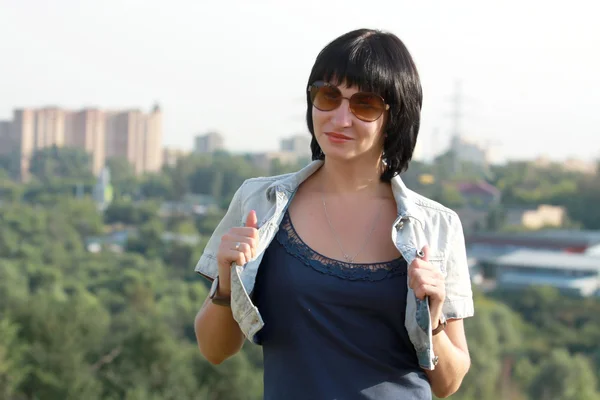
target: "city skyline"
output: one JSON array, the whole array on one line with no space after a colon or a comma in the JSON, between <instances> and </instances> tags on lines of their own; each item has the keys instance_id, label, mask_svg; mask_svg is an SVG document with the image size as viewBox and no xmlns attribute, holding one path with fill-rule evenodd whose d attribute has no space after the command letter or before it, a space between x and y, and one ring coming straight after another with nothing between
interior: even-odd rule
<instances>
[{"instance_id":1,"label":"city skyline","mask_svg":"<svg viewBox=\"0 0 600 400\"><path fill-rule=\"evenodd\" d=\"M164 112L164 146L190 149L197 132L220 131L233 152L276 151L280 138L307 130L304 122L306 81L318 51L331 40L352 28L367 27L392 31L404 41L414 57L423 84L424 98L419 144L425 160L447 148L454 133L453 120L456 82L461 82L462 107L461 134L497 151L497 159L533 159L542 155L558 161L573 157L589 160L600 158L600 113L595 112L600 100L600 55L600 28L593 17L600 6L577 0L566 6L537 0L525 3L514 0L494 4L465 0L449 3L418 3L380 2L379 7L366 10L362 1L345 1L289 3L228 1L211 4L210 10L204 4L174 1L168 4L152 0L142 3L137 0L90 3L65 0L52 5L33 0L14 1L0 0L0 47L7 62L0 65L0 119L8 119L13 108L54 104L68 109L83 106L122 109L159 102Z\"/></svg>"},{"instance_id":2,"label":"city skyline","mask_svg":"<svg viewBox=\"0 0 600 400\"><path fill-rule=\"evenodd\" d=\"M174 147L162 143L162 114L159 105L155 104L149 114L144 114L139 107L121 110L89 108L65 109L54 106L31 108L14 108L12 120L0 120L0 155L13 150L18 143L21 149L21 173L27 175L28 163L34 151L51 146L81 148L90 153L93 173L98 175L105 166L105 161L111 157L122 156L128 160L137 174L157 171L164 165L174 166L178 159L192 153L203 154L225 151L234 155L250 155L256 165L266 168L274 158L283 163L292 163L311 157L309 132L287 134L279 137L277 149L237 150L228 145L221 132L216 130L197 133L191 137L190 146ZM445 148L440 149L440 155L451 150L462 162L469 162L485 168L496 163L488 147L457 134ZM537 155L533 158L518 160L531 162L540 167L545 168L556 162L562 163L565 169L595 175L599 160L587 160L575 157L568 157L562 160L552 159L544 155ZM423 154L418 145L413 155L413 161L432 162L434 158ZM30 122L24 123L24 116ZM458 119L454 125L460 125Z\"/></svg>"},{"instance_id":3,"label":"city skyline","mask_svg":"<svg viewBox=\"0 0 600 400\"><path fill-rule=\"evenodd\" d=\"M27 181L29 177L31 160L37 151L51 147L67 147L83 149L90 157L92 172L97 176L105 166L107 159L114 157L123 157L129 162L136 174L159 171L163 166L162 125L162 113L159 105L155 104L149 113L143 113L140 109L106 110L95 108L66 109L57 107L27 108L15 108L11 120L0 120L0 155L14 154L18 156L20 180Z\"/></svg>"}]
</instances>

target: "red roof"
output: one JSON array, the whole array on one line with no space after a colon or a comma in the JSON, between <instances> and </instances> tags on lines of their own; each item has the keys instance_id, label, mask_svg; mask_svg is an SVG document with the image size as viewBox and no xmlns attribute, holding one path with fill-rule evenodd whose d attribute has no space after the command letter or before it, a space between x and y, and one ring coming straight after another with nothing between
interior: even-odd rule
<instances>
[{"instance_id":1,"label":"red roof","mask_svg":"<svg viewBox=\"0 0 600 400\"><path fill-rule=\"evenodd\" d=\"M459 191L463 194L484 194L496 197L500 195L500 191L492 185L486 182L479 182L477 183L459 183L457 187Z\"/></svg>"}]
</instances>

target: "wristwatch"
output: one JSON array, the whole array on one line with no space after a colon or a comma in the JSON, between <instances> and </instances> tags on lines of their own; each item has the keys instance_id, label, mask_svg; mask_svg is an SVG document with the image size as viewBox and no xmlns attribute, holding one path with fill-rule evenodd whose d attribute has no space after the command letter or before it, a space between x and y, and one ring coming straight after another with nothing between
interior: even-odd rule
<instances>
[{"instance_id":1,"label":"wristwatch","mask_svg":"<svg viewBox=\"0 0 600 400\"><path fill-rule=\"evenodd\" d=\"M213 283L209 292L209 297L213 303L217 305L229 307L231 304L231 297L229 296L222 296L218 295L219 279L217 276L213 282Z\"/></svg>"},{"instance_id":2,"label":"wristwatch","mask_svg":"<svg viewBox=\"0 0 600 400\"><path fill-rule=\"evenodd\" d=\"M442 315L439 322L437 327L432 331L432 336L437 334L444 330L447 324L447 321L443 313Z\"/></svg>"}]
</instances>

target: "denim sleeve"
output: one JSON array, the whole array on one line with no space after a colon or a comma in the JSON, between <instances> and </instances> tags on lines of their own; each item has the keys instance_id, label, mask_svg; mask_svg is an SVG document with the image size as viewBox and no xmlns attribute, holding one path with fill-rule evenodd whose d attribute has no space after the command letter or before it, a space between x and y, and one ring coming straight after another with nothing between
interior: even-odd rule
<instances>
[{"instance_id":1,"label":"denim sleeve","mask_svg":"<svg viewBox=\"0 0 600 400\"><path fill-rule=\"evenodd\" d=\"M448 252L446 264L446 299L443 306L443 312L447 319L459 319L473 316L474 312L473 297L472 292L470 275L465 244L465 239L462 226L459 218L456 214L451 221L451 232L449 236Z\"/></svg>"},{"instance_id":2,"label":"denim sleeve","mask_svg":"<svg viewBox=\"0 0 600 400\"><path fill-rule=\"evenodd\" d=\"M206 278L212 281L218 276L218 268L216 256L222 236L233 227L243 226L242 205L244 182L235 193L229 205L228 210L211 235L201 256L195 267L195 271Z\"/></svg>"}]
</instances>

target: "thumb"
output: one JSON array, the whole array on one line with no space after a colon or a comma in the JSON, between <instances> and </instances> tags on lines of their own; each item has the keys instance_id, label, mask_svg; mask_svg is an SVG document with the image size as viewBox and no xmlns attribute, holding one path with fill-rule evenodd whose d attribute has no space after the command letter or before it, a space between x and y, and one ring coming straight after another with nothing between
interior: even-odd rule
<instances>
[{"instance_id":1,"label":"thumb","mask_svg":"<svg viewBox=\"0 0 600 400\"><path fill-rule=\"evenodd\" d=\"M257 229L258 228L257 224L258 222L256 212L253 210L251 210L249 214L247 216L245 224L246 227L256 228Z\"/></svg>"},{"instance_id":2,"label":"thumb","mask_svg":"<svg viewBox=\"0 0 600 400\"><path fill-rule=\"evenodd\" d=\"M421 250L418 255L422 260L427 261L429 260L429 249L428 245L425 245Z\"/></svg>"}]
</instances>

